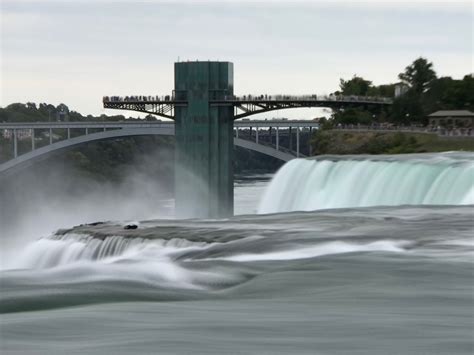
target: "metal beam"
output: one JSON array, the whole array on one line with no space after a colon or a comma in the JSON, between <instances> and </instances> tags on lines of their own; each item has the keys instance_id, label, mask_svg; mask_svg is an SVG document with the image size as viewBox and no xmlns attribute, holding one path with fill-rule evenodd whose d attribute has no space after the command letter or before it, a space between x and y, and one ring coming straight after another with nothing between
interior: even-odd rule
<instances>
[{"instance_id":1,"label":"metal beam","mask_svg":"<svg viewBox=\"0 0 474 355\"><path fill-rule=\"evenodd\" d=\"M300 131L299 127L296 127L296 141L297 139L296 146L296 156L299 157L300 147Z\"/></svg>"},{"instance_id":2,"label":"metal beam","mask_svg":"<svg viewBox=\"0 0 474 355\"><path fill-rule=\"evenodd\" d=\"M18 151L17 134L17 129L13 129L14 146L14 157L15 159L18 155Z\"/></svg>"},{"instance_id":3,"label":"metal beam","mask_svg":"<svg viewBox=\"0 0 474 355\"><path fill-rule=\"evenodd\" d=\"M279 148L279 128L277 125L276 130L276 149L278 152Z\"/></svg>"}]
</instances>

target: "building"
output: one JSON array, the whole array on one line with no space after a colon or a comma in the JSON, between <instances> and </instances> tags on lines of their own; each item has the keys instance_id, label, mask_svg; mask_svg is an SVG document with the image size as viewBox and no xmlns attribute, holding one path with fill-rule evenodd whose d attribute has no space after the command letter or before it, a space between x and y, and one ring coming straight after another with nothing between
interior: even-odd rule
<instances>
[{"instance_id":1,"label":"building","mask_svg":"<svg viewBox=\"0 0 474 355\"><path fill-rule=\"evenodd\" d=\"M404 95L409 89L409 87L407 84L403 83L398 83L394 85L396 86L395 87L394 96L397 97Z\"/></svg>"},{"instance_id":2,"label":"building","mask_svg":"<svg viewBox=\"0 0 474 355\"><path fill-rule=\"evenodd\" d=\"M56 117L57 121L64 122L70 121L69 120L69 109L65 104L61 104L57 106L56 110Z\"/></svg>"},{"instance_id":3,"label":"building","mask_svg":"<svg viewBox=\"0 0 474 355\"><path fill-rule=\"evenodd\" d=\"M468 110L441 110L433 113L428 116L430 126L439 127L437 126L448 128L474 128L474 113Z\"/></svg>"}]
</instances>

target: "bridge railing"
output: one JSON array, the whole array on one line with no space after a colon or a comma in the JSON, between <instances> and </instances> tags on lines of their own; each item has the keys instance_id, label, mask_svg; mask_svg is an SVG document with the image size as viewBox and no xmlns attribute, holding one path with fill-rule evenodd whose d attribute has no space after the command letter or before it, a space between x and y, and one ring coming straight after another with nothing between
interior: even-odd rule
<instances>
[{"instance_id":1,"label":"bridge railing","mask_svg":"<svg viewBox=\"0 0 474 355\"><path fill-rule=\"evenodd\" d=\"M159 102L169 102L175 100L174 95L132 95L130 96L103 96L103 103L111 103L118 102L116 103L129 102L148 102L152 103Z\"/></svg>"},{"instance_id":2,"label":"bridge railing","mask_svg":"<svg viewBox=\"0 0 474 355\"><path fill-rule=\"evenodd\" d=\"M387 97L369 96L345 95L318 95L314 94L308 95L285 95L281 94L273 95L250 95L223 95L221 99L216 98L214 101L227 101L231 102L246 101L319 101L364 102L387 103L392 103L392 98ZM173 92L173 95L142 95L120 96L103 96L103 103L135 103L137 102L144 103L148 102L153 103L176 101L176 96ZM179 100L185 100L186 95L180 94L179 96Z\"/></svg>"},{"instance_id":3,"label":"bridge railing","mask_svg":"<svg viewBox=\"0 0 474 355\"><path fill-rule=\"evenodd\" d=\"M367 96L345 95L318 95L314 94L308 95L287 95L280 94L276 95L247 95L239 96L233 95L224 97L224 101L341 101L368 102L387 103L391 103L392 99L387 97Z\"/></svg>"}]
</instances>

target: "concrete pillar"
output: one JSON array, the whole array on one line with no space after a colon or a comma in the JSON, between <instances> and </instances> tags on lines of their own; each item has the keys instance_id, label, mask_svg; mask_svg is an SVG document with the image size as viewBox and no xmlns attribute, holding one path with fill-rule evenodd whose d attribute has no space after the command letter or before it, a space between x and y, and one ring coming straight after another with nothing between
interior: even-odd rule
<instances>
[{"instance_id":1,"label":"concrete pillar","mask_svg":"<svg viewBox=\"0 0 474 355\"><path fill-rule=\"evenodd\" d=\"M51 145L53 143L53 139L52 128L50 128L49 131L49 144Z\"/></svg>"},{"instance_id":2,"label":"concrete pillar","mask_svg":"<svg viewBox=\"0 0 474 355\"><path fill-rule=\"evenodd\" d=\"M34 128L31 128L31 149L32 151L35 150L35 132Z\"/></svg>"},{"instance_id":3,"label":"concrete pillar","mask_svg":"<svg viewBox=\"0 0 474 355\"><path fill-rule=\"evenodd\" d=\"M309 127L309 138L308 142L309 148L309 156L312 156L312 146L311 142L312 138L312 127Z\"/></svg>"},{"instance_id":4,"label":"concrete pillar","mask_svg":"<svg viewBox=\"0 0 474 355\"><path fill-rule=\"evenodd\" d=\"M256 144L260 143L259 142L259 129L257 125L255 129L256 129Z\"/></svg>"},{"instance_id":5,"label":"concrete pillar","mask_svg":"<svg viewBox=\"0 0 474 355\"><path fill-rule=\"evenodd\" d=\"M236 138L239 138L239 129L240 128L236 127Z\"/></svg>"},{"instance_id":6,"label":"concrete pillar","mask_svg":"<svg viewBox=\"0 0 474 355\"><path fill-rule=\"evenodd\" d=\"M292 127L289 127L289 149L292 150L293 148L293 142L292 131Z\"/></svg>"},{"instance_id":7,"label":"concrete pillar","mask_svg":"<svg viewBox=\"0 0 474 355\"><path fill-rule=\"evenodd\" d=\"M14 151L14 157L15 159L18 155L18 150L17 133L17 129L13 129L13 135Z\"/></svg>"},{"instance_id":8,"label":"concrete pillar","mask_svg":"<svg viewBox=\"0 0 474 355\"><path fill-rule=\"evenodd\" d=\"M276 149L278 152L279 148L279 128L277 125L276 130Z\"/></svg>"},{"instance_id":9,"label":"concrete pillar","mask_svg":"<svg viewBox=\"0 0 474 355\"><path fill-rule=\"evenodd\" d=\"M296 156L299 157L300 147L300 128L298 127L296 127Z\"/></svg>"},{"instance_id":10,"label":"concrete pillar","mask_svg":"<svg viewBox=\"0 0 474 355\"><path fill-rule=\"evenodd\" d=\"M70 128L67 128L67 139L70 139L71 137Z\"/></svg>"},{"instance_id":11,"label":"concrete pillar","mask_svg":"<svg viewBox=\"0 0 474 355\"><path fill-rule=\"evenodd\" d=\"M85 129L85 135L88 135L89 134L89 130L87 126Z\"/></svg>"},{"instance_id":12,"label":"concrete pillar","mask_svg":"<svg viewBox=\"0 0 474 355\"><path fill-rule=\"evenodd\" d=\"M177 100L187 100L187 106L176 106L175 114L176 153L175 188L176 214L178 218L196 217L201 218L218 218L233 215L233 127L234 111L232 106L225 102L217 103L209 102L215 98L223 101L225 96L233 95L233 64L228 62L197 62L175 62L175 95Z\"/></svg>"}]
</instances>

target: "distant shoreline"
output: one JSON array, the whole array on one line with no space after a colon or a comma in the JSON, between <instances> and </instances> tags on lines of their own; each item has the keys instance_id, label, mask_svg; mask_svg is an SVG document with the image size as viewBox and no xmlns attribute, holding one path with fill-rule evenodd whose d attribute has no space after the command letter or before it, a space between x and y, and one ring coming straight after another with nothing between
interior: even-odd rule
<instances>
[{"instance_id":1,"label":"distant shoreline","mask_svg":"<svg viewBox=\"0 0 474 355\"><path fill-rule=\"evenodd\" d=\"M452 151L474 151L474 137L456 136L440 136L435 133L425 132L388 132L345 130L322 130L315 133L311 140L313 155L321 155L330 154L339 155L362 154L397 154L420 153L428 153Z\"/></svg>"}]
</instances>

